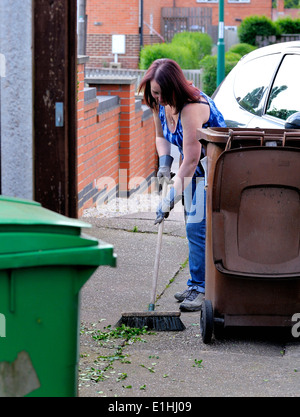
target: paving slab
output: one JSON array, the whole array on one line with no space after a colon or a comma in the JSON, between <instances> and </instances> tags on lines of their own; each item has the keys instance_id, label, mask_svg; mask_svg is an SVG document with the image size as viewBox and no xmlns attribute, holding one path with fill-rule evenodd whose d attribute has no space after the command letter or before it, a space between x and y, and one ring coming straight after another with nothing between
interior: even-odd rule
<instances>
[{"instance_id":1,"label":"paving slab","mask_svg":"<svg viewBox=\"0 0 300 417\"><path fill-rule=\"evenodd\" d=\"M155 216L153 212L142 213L132 213L118 217L82 217L92 226L87 233L113 245L117 258L117 268L99 267L82 289L80 315L82 329L80 338L79 397L109 397L123 399L135 398L156 400L160 398L247 397L298 397L300 392L300 338L293 338L290 333L273 329L231 329L223 340L212 340L212 344L204 344L201 337L199 324L200 312L183 312L180 317L187 329L176 332L155 332L138 336L126 342L124 338L113 338L114 327L123 312L147 310L151 288L158 227L153 224ZM171 213L170 218L165 221L159 274L157 311L179 311L179 304L174 297L174 293L185 288L188 275L188 246L182 212ZM103 334L110 335L105 340Z\"/></svg>"}]
</instances>

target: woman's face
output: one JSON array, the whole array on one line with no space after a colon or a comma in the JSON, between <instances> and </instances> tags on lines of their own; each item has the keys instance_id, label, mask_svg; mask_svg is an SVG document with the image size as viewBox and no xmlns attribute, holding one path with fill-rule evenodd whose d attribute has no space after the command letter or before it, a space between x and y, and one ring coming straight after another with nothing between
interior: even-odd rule
<instances>
[{"instance_id":1,"label":"woman's face","mask_svg":"<svg viewBox=\"0 0 300 417\"><path fill-rule=\"evenodd\" d=\"M150 81L151 94L155 100L157 104L164 106L167 104L163 102L162 94L161 93L161 89L158 83L154 80Z\"/></svg>"}]
</instances>

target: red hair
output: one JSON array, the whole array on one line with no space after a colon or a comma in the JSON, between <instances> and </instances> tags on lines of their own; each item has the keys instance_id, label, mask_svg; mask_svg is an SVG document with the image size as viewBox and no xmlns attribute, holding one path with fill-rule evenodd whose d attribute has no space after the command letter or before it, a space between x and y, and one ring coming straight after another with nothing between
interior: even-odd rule
<instances>
[{"instance_id":1,"label":"red hair","mask_svg":"<svg viewBox=\"0 0 300 417\"><path fill-rule=\"evenodd\" d=\"M150 108L155 109L157 108L157 104L151 93L150 81L154 80L159 84L164 102L175 108L177 113L182 110L182 109L186 103L199 101L200 97L200 92L191 82L186 79L180 66L174 60L163 58L165 59L158 59L153 62L145 74L141 82L138 90L144 92L144 98L146 103Z\"/></svg>"}]
</instances>

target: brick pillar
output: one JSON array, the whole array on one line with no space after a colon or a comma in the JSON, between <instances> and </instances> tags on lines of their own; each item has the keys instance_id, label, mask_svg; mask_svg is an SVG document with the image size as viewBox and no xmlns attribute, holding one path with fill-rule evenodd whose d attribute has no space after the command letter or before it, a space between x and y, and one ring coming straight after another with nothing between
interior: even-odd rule
<instances>
[{"instance_id":1,"label":"brick pillar","mask_svg":"<svg viewBox=\"0 0 300 417\"><path fill-rule=\"evenodd\" d=\"M120 197L128 197L137 192L141 192L145 191L149 188L151 181L157 170L157 157L155 143L155 131L152 113L148 107L141 104L141 100L136 98L135 91L136 77L118 77L113 75L110 77L104 76L101 78L86 78L86 83L91 87L96 88L99 100L108 99L107 95L112 98L117 96L119 100L118 111L118 136L110 140L115 140L115 144L118 150L118 178L117 183ZM99 133L106 131L108 135L111 124L111 120L101 127ZM112 162L106 158L106 163L112 164ZM104 156L104 148L101 155Z\"/></svg>"}]
</instances>

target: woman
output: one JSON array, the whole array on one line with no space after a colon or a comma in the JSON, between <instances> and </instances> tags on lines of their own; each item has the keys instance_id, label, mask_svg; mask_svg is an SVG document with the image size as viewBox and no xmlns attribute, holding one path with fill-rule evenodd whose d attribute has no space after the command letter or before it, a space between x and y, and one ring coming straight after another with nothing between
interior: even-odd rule
<instances>
[{"instance_id":1,"label":"woman","mask_svg":"<svg viewBox=\"0 0 300 417\"><path fill-rule=\"evenodd\" d=\"M210 126L226 126L222 115L216 107L211 98L206 95L186 80L180 67L175 61L168 59L159 59L153 62L143 78L139 87L139 91L143 91L145 102L153 111L156 133L156 146L159 159L159 169L157 175L160 180L165 179L170 183L171 173L171 167L173 159L170 154L172 144L176 145L180 152L182 161L168 194L159 205L157 209L155 223L160 223L163 219L168 217L170 211L184 194L186 230L189 247L189 260L190 276L187 282L187 288L182 292L175 294L175 298L181 302L180 310L195 311L200 310L205 292L205 231L206 227L205 208L204 173L199 159L204 156L204 152L197 138L197 129Z\"/></svg>"}]
</instances>

